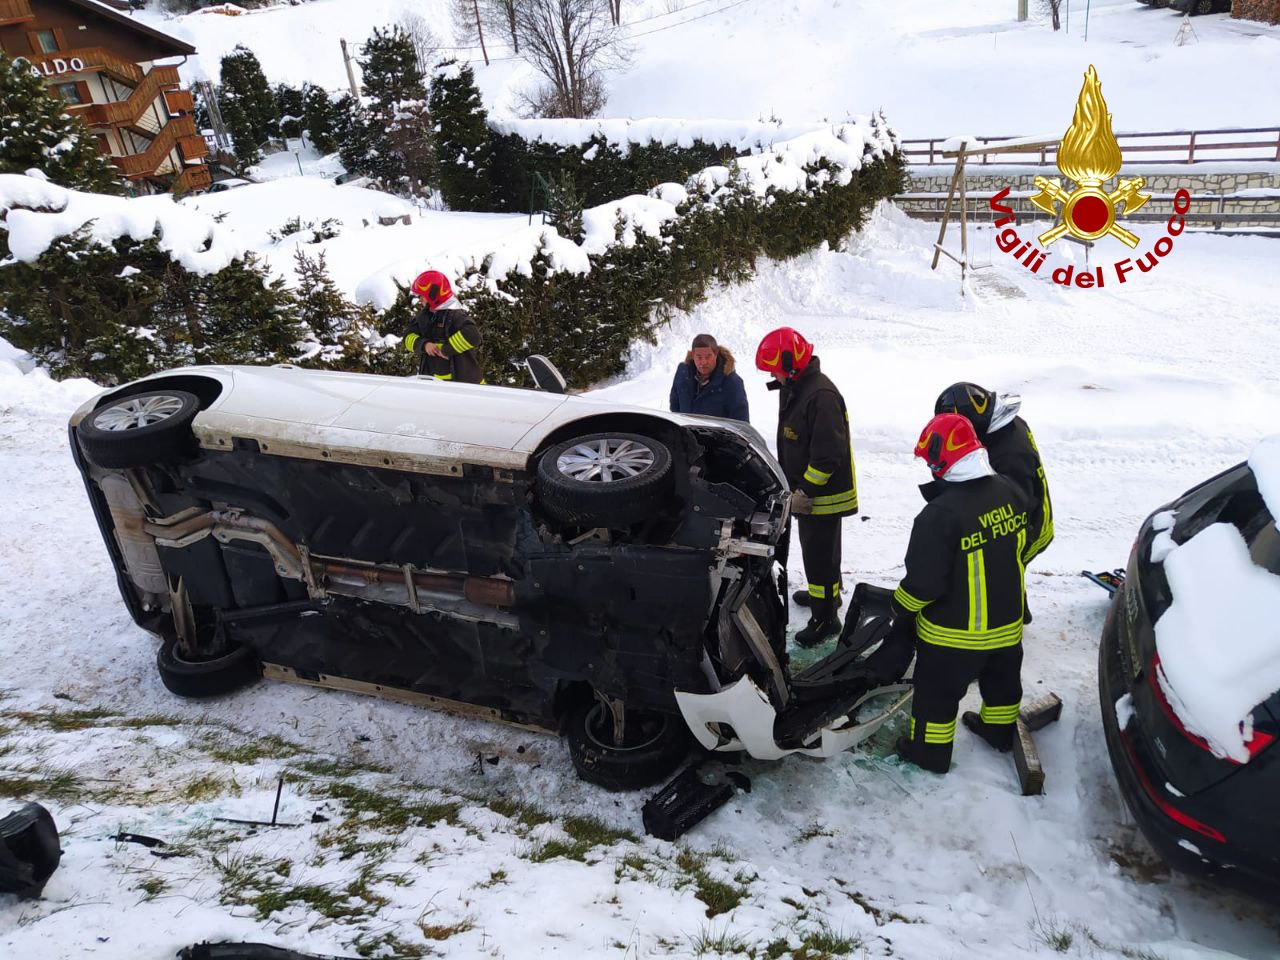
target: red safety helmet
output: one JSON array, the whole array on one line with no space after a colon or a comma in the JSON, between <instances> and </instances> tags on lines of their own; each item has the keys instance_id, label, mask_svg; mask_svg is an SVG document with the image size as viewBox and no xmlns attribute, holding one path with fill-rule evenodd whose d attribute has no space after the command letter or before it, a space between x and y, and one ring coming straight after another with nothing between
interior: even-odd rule
<instances>
[{"instance_id":1,"label":"red safety helmet","mask_svg":"<svg viewBox=\"0 0 1280 960\"><path fill-rule=\"evenodd\" d=\"M436 310L453 295L450 282L446 275L438 271L430 270L422 273L413 281L411 291L423 299L431 310Z\"/></svg>"},{"instance_id":2,"label":"red safety helmet","mask_svg":"<svg viewBox=\"0 0 1280 960\"><path fill-rule=\"evenodd\" d=\"M945 413L934 416L926 425L915 448L915 455L925 460L936 479L944 477L954 465L970 453L984 448L978 438L971 422L964 416L956 413Z\"/></svg>"},{"instance_id":3,"label":"red safety helmet","mask_svg":"<svg viewBox=\"0 0 1280 960\"><path fill-rule=\"evenodd\" d=\"M756 365L758 369L770 373L781 370L790 379L800 374L807 366L813 356L813 346L797 331L789 327L777 328L764 336L758 347L756 355Z\"/></svg>"}]
</instances>

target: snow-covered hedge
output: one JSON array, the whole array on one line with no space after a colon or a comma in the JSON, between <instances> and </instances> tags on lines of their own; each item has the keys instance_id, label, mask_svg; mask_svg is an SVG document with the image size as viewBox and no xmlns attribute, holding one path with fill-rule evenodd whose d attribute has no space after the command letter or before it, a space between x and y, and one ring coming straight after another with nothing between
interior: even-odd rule
<instances>
[{"instance_id":1,"label":"snow-covered hedge","mask_svg":"<svg viewBox=\"0 0 1280 960\"><path fill-rule=\"evenodd\" d=\"M465 303L482 324L490 381L518 380L517 363L532 351L549 355L574 383L586 384L621 372L630 343L652 337L666 310L693 306L715 282L731 282L749 278L759 257L793 257L825 243L835 246L860 226L876 202L901 192L904 175L898 140L880 115L806 133L725 165L709 166L681 183L662 183L645 193L612 201L583 211L583 237L578 243L548 227L487 252L463 256L451 264ZM413 307L406 289L419 265L411 259L370 278L356 291L360 299L388 309L382 333L398 333Z\"/></svg>"},{"instance_id":2,"label":"snow-covered hedge","mask_svg":"<svg viewBox=\"0 0 1280 960\"><path fill-rule=\"evenodd\" d=\"M247 237L194 208L163 197L120 199L69 191L25 176L0 177L0 257L0 305L0 334L38 356L54 373L117 381L178 362L299 360L344 369L412 372L398 341L416 307L406 288L423 266L421 251L370 276L354 288L359 307L344 300L317 260L297 292L284 289L246 249ZM747 278L759 256L790 257L825 243L836 245L860 225L873 204L901 190L903 172L896 139L880 116L809 132L724 165L710 165L689 178L588 208L573 223L520 230L503 242L432 259L432 266L454 274L465 303L482 323L490 382L516 381L517 363L532 351L547 354L579 385L620 372L630 343L651 336L667 310L694 305L712 284Z\"/></svg>"},{"instance_id":3,"label":"snow-covered hedge","mask_svg":"<svg viewBox=\"0 0 1280 960\"><path fill-rule=\"evenodd\" d=\"M553 185L570 176L584 205L593 206L634 193L643 193L659 182L682 181L703 168L764 151L769 145L829 128L829 125L784 126L780 123L720 120L647 119L576 120L572 119L487 120L492 137L490 174L499 208L512 211L528 211L536 173Z\"/></svg>"}]
</instances>

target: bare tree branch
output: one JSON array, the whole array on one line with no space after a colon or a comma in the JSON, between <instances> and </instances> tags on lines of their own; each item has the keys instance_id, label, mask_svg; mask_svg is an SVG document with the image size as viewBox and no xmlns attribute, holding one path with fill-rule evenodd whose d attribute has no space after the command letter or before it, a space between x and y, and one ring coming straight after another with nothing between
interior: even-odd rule
<instances>
[{"instance_id":1,"label":"bare tree branch","mask_svg":"<svg viewBox=\"0 0 1280 960\"><path fill-rule=\"evenodd\" d=\"M524 47L524 56L549 83L527 101L540 114L583 118L594 115L605 102L604 70L625 65L630 57L614 18L615 0L516 0L517 32Z\"/></svg>"}]
</instances>

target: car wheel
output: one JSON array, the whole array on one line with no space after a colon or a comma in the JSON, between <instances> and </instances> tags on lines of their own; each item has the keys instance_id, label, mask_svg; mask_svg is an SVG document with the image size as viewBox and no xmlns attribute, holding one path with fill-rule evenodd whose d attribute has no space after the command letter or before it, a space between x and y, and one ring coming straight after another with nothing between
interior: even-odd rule
<instances>
[{"instance_id":1,"label":"car wheel","mask_svg":"<svg viewBox=\"0 0 1280 960\"><path fill-rule=\"evenodd\" d=\"M250 684L260 676L260 666L250 647L238 646L221 656L205 660L186 660L177 648L175 640L169 639L164 642L157 656L157 667L164 686L172 693L187 698L205 698L227 694Z\"/></svg>"},{"instance_id":2,"label":"car wheel","mask_svg":"<svg viewBox=\"0 0 1280 960\"><path fill-rule=\"evenodd\" d=\"M625 744L614 744L611 716L607 708L597 700L577 707L570 713L566 735L574 768L581 779L612 791L627 791L654 785L669 776L687 757L691 747L691 740L686 725L679 716L631 711L626 714Z\"/></svg>"},{"instance_id":3,"label":"car wheel","mask_svg":"<svg viewBox=\"0 0 1280 960\"><path fill-rule=\"evenodd\" d=\"M671 452L665 444L651 437L619 432L592 434L557 444L544 453L538 463L536 489L542 507L553 519L577 526L626 527L648 517L670 494L673 483Z\"/></svg>"},{"instance_id":4,"label":"car wheel","mask_svg":"<svg viewBox=\"0 0 1280 960\"><path fill-rule=\"evenodd\" d=\"M1197 0L1194 9L1195 14L1200 15L1206 15L1212 13L1214 8L1214 0Z\"/></svg>"},{"instance_id":5,"label":"car wheel","mask_svg":"<svg viewBox=\"0 0 1280 960\"><path fill-rule=\"evenodd\" d=\"M82 420L77 429L80 444L87 458L97 466L105 468L130 468L182 457L190 448L192 436L189 425L200 408L200 400L194 394L179 390L162 390L120 398L94 411Z\"/></svg>"}]
</instances>

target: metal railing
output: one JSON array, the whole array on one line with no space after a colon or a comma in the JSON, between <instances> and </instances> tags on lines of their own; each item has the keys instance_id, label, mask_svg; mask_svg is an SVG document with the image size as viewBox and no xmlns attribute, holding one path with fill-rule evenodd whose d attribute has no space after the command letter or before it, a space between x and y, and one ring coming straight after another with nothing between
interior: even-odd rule
<instances>
[{"instance_id":1,"label":"metal railing","mask_svg":"<svg viewBox=\"0 0 1280 960\"><path fill-rule=\"evenodd\" d=\"M1158 164L1166 165L1211 162L1280 162L1280 125L1267 127L1182 131L1116 133L1126 166ZM1006 153L995 151L972 159L972 165L995 165L1055 166L1057 145L1042 147L1032 152L1012 148ZM950 165L954 162L954 151L949 158L943 147L955 138L902 139L903 150L909 165L943 164ZM973 138L985 147L998 146L1001 142L1022 139L1009 136Z\"/></svg>"},{"instance_id":2,"label":"metal railing","mask_svg":"<svg viewBox=\"0 0 1280 960\"><path fill-rule=\"evenodd\" d=\"M1280 191L1276 195L1232 194L1191 194L1191 208L1184 216L1188 227L1211 226L1215 231L1226 227L1256 226L1269 229L1280 228L1280 210L1256 209L1266 204L1280 204ZM895 204L912 218L936 222L942 219L946 201L946 193L918 192L901 194L894 198ZM1172 215L1175 193L1153 193L1149 205L1132 214L1122 216L1119 222L1164 223ZM1007 194L1000 202L1011 209L1017 226L1037 219L1048 222L1052 219L1029 202L1030 192ZM991 210L988 201L997 194L992 191L976 191L967 193L970 222L976 225L992 222L1000 215Z\"/></svg>"}]
</instances>

